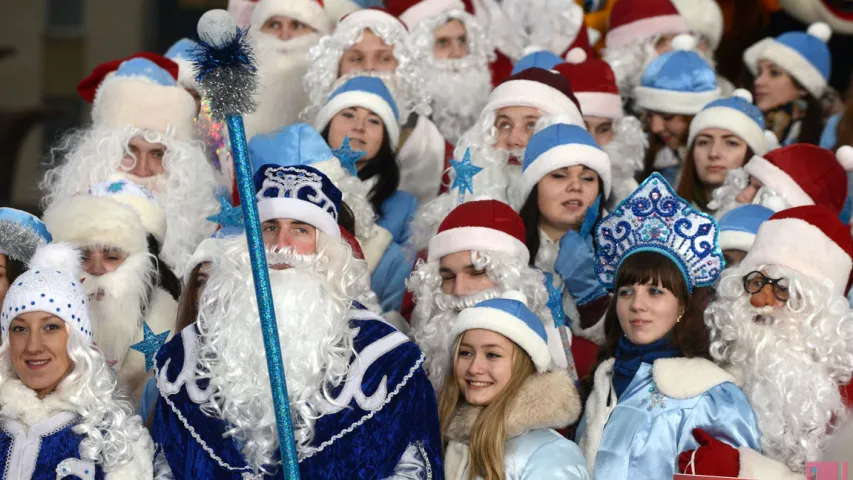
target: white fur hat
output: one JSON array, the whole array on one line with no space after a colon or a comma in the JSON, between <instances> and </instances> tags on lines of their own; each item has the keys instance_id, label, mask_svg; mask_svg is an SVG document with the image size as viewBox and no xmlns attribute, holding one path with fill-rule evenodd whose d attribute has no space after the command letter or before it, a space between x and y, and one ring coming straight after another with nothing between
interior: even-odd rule
<instances>
[{"instance_id":1,"label":"white fur hat","mask_svg":"<svg viewBox=\"0 0 853 480\"><path fill-rule=\"evenodd\" d=\"M723 32L723 17L721 9L715 0L671 0L681 16L686 20L688 29L692 32L704 36L709 42L713 52L719 47Z\"/></svg>"}]
</instances>

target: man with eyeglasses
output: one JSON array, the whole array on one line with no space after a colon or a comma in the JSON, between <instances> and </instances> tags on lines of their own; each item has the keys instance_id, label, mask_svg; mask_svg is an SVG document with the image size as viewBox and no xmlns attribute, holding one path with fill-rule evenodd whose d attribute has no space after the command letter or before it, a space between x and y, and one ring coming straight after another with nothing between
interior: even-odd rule
<instances>
[{"instance_id":1,"label":"man with eyeglasses","mask_svg":"<svg viewBox=\"0 0 853 480\"><path fill-rule=\"evenodd\" d=\"M755 241L741 264L723 272L716 299L706 310L705 317L711 340L710 351L715 360L740 380L757 418L762 437L761 452L727 446L725 438L714 438L694 432L702 445L698 450L681 453L682 468L692 460L697 473L761 479L801 479L807 463L827 459L828 446L833 443L841 445L837 427L850 419L845 403L850 397L843 392L853 373L853 312L849 308L845 295L849 288L853 263L853 240L847 227L827 207L810 205L777 212L759 227ZM849 442L845 448L850 457Z\"/></svg>"}]
</instances>

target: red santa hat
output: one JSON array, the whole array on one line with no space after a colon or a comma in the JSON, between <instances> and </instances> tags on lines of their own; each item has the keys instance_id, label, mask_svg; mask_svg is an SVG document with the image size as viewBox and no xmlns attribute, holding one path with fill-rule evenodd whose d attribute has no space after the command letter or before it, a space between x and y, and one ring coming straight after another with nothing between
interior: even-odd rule
<instances>
[{"instance_id":1,"label":"red santa hat","mask_svg":"<svg viewBox=\"0 0 853 480\"><path fill-rule=\"evenodd\" d=\"M620 0L613 6L610 16L610 27L606 37L606 43L608 47L618 47L644 40L657 34L673 34L688 33L689 30L685 19L678 11L670 0Z\"/></svg>"},{"instance_id":2,"label":"red santa hat","mask_svg":"<svg viewBox=\"0 0 853 480\"><path fill-rule=\"evenodd\" d=\"M191 94L178 85L179 67L177 63L163 56L146 51L127 58L104 63L96 67L89 76L78 84L78 92L83 99L92 104L92 118L95 125L118 127L129 125L163 133L172 132L177 139L189 140L193 132L193 123L196 112L196 104Z\"/></svg>"},{"instance_id":3,"label":"red santa hat","mask_svg":"<svg viewBox=\"0 0 853 480\"><path fill-rule=\"evenodd\" d=\"M332 22L324 8L324 0L259 0L253 10L251 17L251 25L259 28L270 18L274 16L283 16L291 18L308 25L324 35L330 33L332 29Z\"/></svg>"},{"instance_id":4,"label":"red santa hat","mask_svg":"<svg viewBox=\"0 0 853 480\"><path fill-rule=\"evenodd\" d=\"M421 22L425 20L453 10L465 11L465 4L460 0L386 0L385 7L388 12L398 18L411 30Z\"/></svg>"},{"instance_id":5,"label":"red santa hat","mask_svg":"<svg viewBox=\"0 0 853 480\"><path fill-rule=\"evenodd\" d=\"M849 288L853 266L853 239L848 228L838 219L837 213L819 205L810 205L784 210L775 214L760 226L754 243L741 265L750 268L758 268L764 265L777 265L790 268L816 281L831 280L833 294L843 297Z\"/></svg>"},{"instance_id":6,"label":"red santa hat","mask_svg":"<svg viewBox=\"0 0 853 480\"><path fill-rule=\"evenodd\" d=\"M584 126L582 110L579 103L573 92L571 83L563 76L556 72L533 67L529 68L509 77L493 90L483 111L494 112L501 108L512 106L525 106L537 108L545 115L565 115L572 123L580 126Z\"/></svg>"},{"instance_id":7,"label":"red santa hat","mask_svg":"<svg viewBox=\"0 0 853 480\"><path fill-rule=\"evenodd\" d=\"M567 63L559 64L553 68L569 80L584 115L609 118L616 120L622 118L624 114L614 73L607 62L597 59L590 59L585 51L581 48L574 48L567 54Z\"/></svg>"},{"instance_id":8,"label":"red santa hat","mask_svg":"<svg viewBox=\"0 0 853 480\"><path fill-rule=\"evenodd\" d=\"M526 265L529 261L529 252L526 246L526 230L522 219L508 204L495 200L481 200L465 203L456 207L439 226L438 232L429 242L428 261L436 261L447 255L468 250L503 252L517 258Z\"/></svg>"},{"instance_id":9,"label":"red santa hat","mask_svg":"<svg viewBox=\"0 0 853 480\"><path fill-rule=\"evenodd\" d=\"M838 215L842 210L846 201L848 190L846 171L853 170L853 147L843 146L834 154L829 150L808 144L794 144L768 152L764 157L755 156L744 166L745 171L772 190L782 195L795 207L807 205L821 205L830 209Z\"/></svg>"}]
</instances>

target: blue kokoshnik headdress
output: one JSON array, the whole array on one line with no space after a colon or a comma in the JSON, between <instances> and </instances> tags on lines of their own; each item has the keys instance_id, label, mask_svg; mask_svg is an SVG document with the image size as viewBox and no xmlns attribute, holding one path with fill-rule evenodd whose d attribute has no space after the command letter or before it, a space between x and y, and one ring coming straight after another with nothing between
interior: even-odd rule
<instances>
[{"instance_id":1,"label":"blue kokoshnik headdress","mask_svg":"<svg viewBox=\"0 0 853 480\"><path fill-rule=\"evenodd\" d=\"M596 229L595 236L597 244L595 269L600 283L609 289L613 289L617 273L624 259L636 252L651 251L664 255L674 262L684 276L690 292L695 288L713 285L724 267L724 259L718 243L719 228L713 217L695 210L685 200L678 196L659 173L654 173L646 180L610 214L602 220Z\"/></svg>"}]
</instances>

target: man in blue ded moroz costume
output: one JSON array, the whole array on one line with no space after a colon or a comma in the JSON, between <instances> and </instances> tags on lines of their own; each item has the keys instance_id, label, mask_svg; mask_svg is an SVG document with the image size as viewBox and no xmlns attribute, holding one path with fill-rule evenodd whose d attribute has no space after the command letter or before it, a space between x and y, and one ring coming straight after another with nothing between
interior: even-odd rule
<instances>
[{"instance_id":1,"label":"man in blue ded moroz costume","mask_svg":"<svg viewBox=\"0 0 853 480\"><path fill-rule=\"evenodd\" d=\"M320 171L305 165L264 164L255 170L255 183L286 376L301 478L306 479L441 478L441 446L435 394L422 367L424 356L414 343L356 300L371 298L366 263L354 257L337 224L342 194ZM153 436L158 446L158 471L170 470L176 479L254 479L281 478L278 436L246 239L238 236L223 240L221 256L213 261L209 280L200 299L198 320L159 350L155 366L160 397L153 422Z\"/></svg>"}]
</instances>

